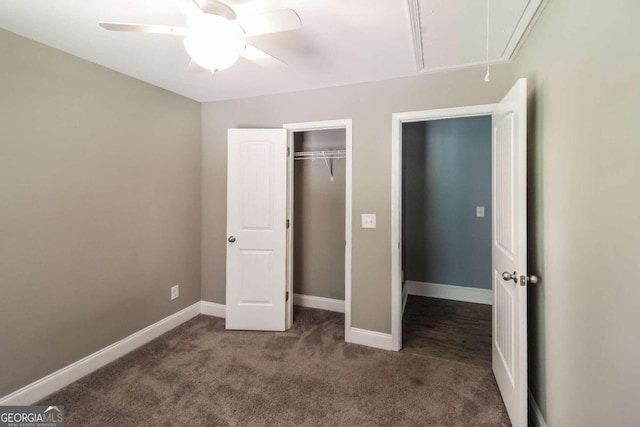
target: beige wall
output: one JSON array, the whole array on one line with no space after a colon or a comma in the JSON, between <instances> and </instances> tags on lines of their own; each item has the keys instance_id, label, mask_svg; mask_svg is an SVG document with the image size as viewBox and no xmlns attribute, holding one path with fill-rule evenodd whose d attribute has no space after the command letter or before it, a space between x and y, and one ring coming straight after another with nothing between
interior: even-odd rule
<instances>
[{"instance_id":1,"label":"beige wall","mask_svg":"<svg viewBox=\"0 0 640 427\"><path fill-rule=\"evenodd\" d=\"M333 181L324 160L302 160L294 161L294 270L293 293L343 300L345 296L345 213L346 161L342 159L332 160ZM346 132L343 128L305 132L296 132L294 138L294 151L346 150Z\"/></svg>"},{"instance_id":2,"label":"beige wall","mask_svg":"<svg viewBox=\"0 0 640 427\"><path fill-rule=\"evenodd\" d=\"M115 342L195 302L200 299L200 104L7 32L0 29L0 325L0 397ZM181 284L181 298L170 302L170 285Z\"/></svg>"},{"instance_id":3,"label":"beige wall","mask_svg":"<svg viewBox=\"0 0 640 427\"><path fill-rule=\"evenodd\" d=\"M203 171L202 295L204 300L225 303L226 197L226 128L247 127L280 127L285 123L351 118L353 122L353 215L352 302L353 327L389 333L391 324L390 286L391 146L391 113L497 102L509 90L512 79L509 65L493 67L491 84L483 82L484 72L481 67L442 73L318 90L202 104L203 144L202 151ZM359 225L361 213L376 213L378 229L361 229Z\"/></svg>"},{"instance_id":4,"label":"beige wall","mask_svg":"<svg viewBox=\"0 0 640 427\"><path fill-rule=\"evenodd\" d=\"M530 387L550 426L637 426L640 422L640 407L637 402L640 391L640 292L638 268L640 257L640 124L640 50L639 1L621 0L607 2L571 0L551 0L514 63L514 77L529 77L530 239L530 270L541 274L542 283L530 289Z\"/></svg>"}]
</instances>

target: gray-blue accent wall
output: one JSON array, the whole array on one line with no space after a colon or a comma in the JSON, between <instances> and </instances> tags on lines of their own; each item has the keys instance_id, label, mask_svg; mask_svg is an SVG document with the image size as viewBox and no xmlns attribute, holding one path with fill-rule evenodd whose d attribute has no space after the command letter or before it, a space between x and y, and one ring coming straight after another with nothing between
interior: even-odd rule
<instances>
[{"instance_id":1,"label":"gray-blue accent wall","mask_svg":"<svg viewBox=\"0 0 640 427\"><path fill-rule=\"evenodd\" d=\"M403 264L405 280L479 288L491 289L491 116L481 116L408 123L403 124ZM484 206L485 217L476 217L477 206Z\"/></svg>"}]
</instances>

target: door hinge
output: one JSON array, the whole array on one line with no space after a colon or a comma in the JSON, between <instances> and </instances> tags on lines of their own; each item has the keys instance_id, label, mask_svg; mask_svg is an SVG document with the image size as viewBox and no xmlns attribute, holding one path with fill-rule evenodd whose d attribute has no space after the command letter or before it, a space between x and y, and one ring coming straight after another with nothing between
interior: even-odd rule
<instances>
[{"instance_id":1,"label":"door hinge","mask_svg":"<svg viewBox=\"0 0 640 427\"><path fill-rule=\"evenodd\" d=\"M287 156L290 156L290 147L287 147Z\"/></svg>"},{"instance_id":2,"label":"door hinge","mask_svg":"<svg viewBox=\"0 0 640 427\"><path fill-rule=\"evenodd\" d=\"M290 221L288 218L286 221L286 228L289 229L290 225Z\"/></svg>"},{"instance_id":3,"label":"door hinge","mask_svg":"<svg viewBox=\"0 0 640 427\"><path fill-rule=\"evenodd\" d=\"M285 302L288 302L289 298L289 291L286 291Z\"/></svg>"}]
</instances>

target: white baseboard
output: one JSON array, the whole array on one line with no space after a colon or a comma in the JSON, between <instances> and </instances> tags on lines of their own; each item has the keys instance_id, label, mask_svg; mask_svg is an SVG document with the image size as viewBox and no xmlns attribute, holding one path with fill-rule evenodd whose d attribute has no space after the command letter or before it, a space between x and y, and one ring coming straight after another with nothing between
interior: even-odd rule
<instances>
[{"instance_id":1,"label":"white baseboard","mask_svg":"<svg viewBox=\"0 0 640 427\"><path fill-rule=\"evenodd\" d=\"M529 404L531 412L531 416L529 418L533 421L534 427L547 427L546 422L535 399L532 394L530 389L528 389L528 396Z\"/></svg>"},{"instance_id":2,"label":"white baseboard","mask_svg":"<svg viewBox=\"0 0 640 427\"><path fill-rule=\"evenodd\" d=\"M408 284L405 283L403 286L402 295L402 313L404 314L405 309L409 293L409 289Z\"/></svg>"},{"instance_id":3,"label":"white baseboard","mask_svg":"<svg viewBox=\"0 0 640 427\"><path fill-rule=\"evenodd\" d=\"M293 304L304 307L313 308L336 312L345 313L345 300L340 300L322 297L298 294L293 294Z\"/></svg>"},{"instance_id":4,"label":"white baseboard","mask_svg":"<svg viewBox=\"0 0 640 427\"><path fill-rule=\"evenodd\" d=\"M493 291L490 289L483 289L439 284L411 281L406 281L405 285L408 289L409 295L414 295L467 302L492 305L493 299Z\"/></svg>"},{"instance_id":5,"label":"white baseboard","mask_svg":"<svg viewBox=\"0 0 640 427\"><path fill-rule=\"evenodd\" d=\"M202 314L216 317L225 318L226 314L226 307L224 304L220 304L207 301L201 301L200 312Z\"/></svg>"},{"instance_id":6,"label":"white baseboard","mask_svg":"<svg viewBox=\"0 0 640 427\"><path fill-rule=\"evenodd\" d=\"M159 321L125 338L28 385L0 399L0 406L17 405L30 405L58 390L117 359L163 334L201 313L200 312L200 301Z\"/></svg>"},{"instance_id":7,"label":"white baseboard","mask_svg":"<svg viewBox=\"0 0 640 427\"><path fill-rule=\"evenodd\" d=\"M352 327L350 337L350 343L356 344L388 350L393 350L392 334L390 334L373 331Z\"/></svg>"}]
</instances>

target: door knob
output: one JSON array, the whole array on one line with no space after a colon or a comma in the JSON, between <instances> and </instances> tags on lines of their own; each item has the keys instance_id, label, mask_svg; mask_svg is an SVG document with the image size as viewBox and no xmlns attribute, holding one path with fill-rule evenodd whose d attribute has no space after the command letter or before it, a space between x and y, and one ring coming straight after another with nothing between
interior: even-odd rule
<instances>
[{"instance_id":1,"label":"door knob","mask_svg":"<svg viewBox=\"0 0 640 427\"><path fill-rule=\"evenodd\" d=\"M502 275L503 280L507 281L512 280L513 280L516 284L518 280L516 272L511 273L507 272L503 272Z\"/></svg>"},{"instance_id":2,"label":"door knob","mask_svg":"<svg viewBox=\"0 0 640 427\"><path fill-rule=\"evenodd\" d=\"M539 280L538 276L532 275L527 276L523 275L521 276L520 277L520 284L521 286L525 286L528 284L526 283L536 284L540 281Z\"/></svg>"},{"instance_id":3,"label":"door knob","mask_svg":"<svg viewBox=\"0 0 640 427\"><path fill-rule=\"evenodd\" d=\"M230 236L228 239L228 242L233 243L237 240L236 239L234 236Z\"/></svg>"}]
</instances>

